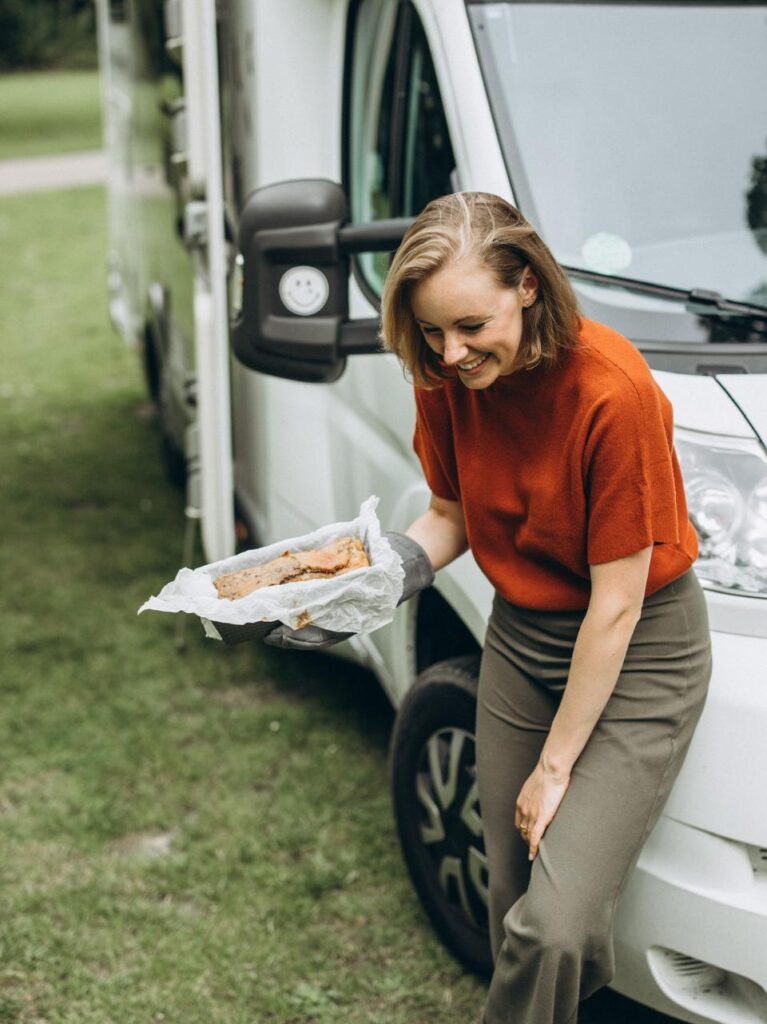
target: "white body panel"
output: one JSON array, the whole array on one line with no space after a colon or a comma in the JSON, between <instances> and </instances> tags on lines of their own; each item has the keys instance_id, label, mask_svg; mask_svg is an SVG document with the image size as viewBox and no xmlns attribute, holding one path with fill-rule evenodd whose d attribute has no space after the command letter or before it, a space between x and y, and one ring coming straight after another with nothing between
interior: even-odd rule
<instances>
[{"instance_id":1,"label":"white body panel","mask_svg":"<svg viewBox=\"0 0 767 1024\"><path fill-rule=\"evenodd\" d=\"M667 815L692 826L746 844L767 846L765 779L767 774L767 688L764 684L764 639L712 631L714 668L707 701L683 767L665 809Z\"/></svg>"},{"instance_id":2,"label":"white body panel","mask_svg":"<svg viewBox=\"0 0 767 1024\"><path fill-rule=\"evenodd\" d=\"M223 233L224 215L219 113L219 80L216 43L215 0L198 0L186 5L183 20L185 84L188 131L188 169L190 194L204 198L207 244L195 255L194 305L197 421L200 462L200 505L203 546L209 561L222 560L235 551L231 434L228 311L226 283L226 263Z\"/></svg>"},{"instance_id":3,"label":"white body panel","mask_svg":"<svg viewBox=\"0 0 767 1024\"><path fill-rule=\"evenodd\" d=\"M763 994L767 986L767 871L755 871L749 851L727 839L687 827L664 815L647 840L620 904L615 921L616 962L621 966L611 987L677 1018L697 1024L761 1024L764 1020ZM664 950L678 951L703 964L715 965L719 972L709 971L710 983L690 993L690 970L696 967L680 959L678 971L663 971Z\"/></svg>"},{"instance_id":4,"label":"white body panel","mask_svg":"<svg viewBox=\"0 0 767 1024\"><path fill-rule=\"evenodd\" d=\"M728 374L719 376L718 380L752 426L754 431L763 441L767 442L767 375L761 374Z\"/></svg>"},{"instance_id":5,"label":"white body panel","mask_svg":"<svg viewBox=\"0 0 767 1024\"><path fill-rule=\"evenodd\" d=\"M720 378L688 375L655 370L653 376L673 404L675 425L699 432L749 438L754 436L753 430L724 391L719 382ZM737 379L747 380L760 379L738 374Z\"/></svg>"},{"instance_id":6,"label":"white body panel","mask_svg":"<svg viewBox=\"0 0 767 1024\"><path fill-rule=\"evenodd\" d=\"M102 65L101 87L104 116L104 142L107 158L108 227L110 244L108 288L111 320L118 332L126 342L133 344L140 338L141 317L133 302L129 278L139 273L140 256L135 219L130 208L130 194L134 173L134 154L135 142L131 128L133 104L133 84L129 70L130 40L128 27L124 24L111 22L106 15L106 0L98 0L98 39Z\"/></svg>"},{"instance_id":7,"label":"white body panel","mask_svg":"<svg viewBox=\"0 0 767 1024\"><path fill-rule=\"evenodd\" d=\"M736 973L767 989L767 876L751 869L751 850L767 846L766 754L767 716L767 601L712 592L707 595L714 645L714 671L709 700L664 814L647 843L616 917L617 990L687 1020L751 1023L749 996L723 990L695 1010L686 995L658 975L652 950L661 946ZM414 416L412 390L392 355L351 356L340 379L329 385L304 384L254 373L235 361L231 365L232 413L228 412L227 351L220 332L225 272L223 243L210 256L210 282L197 275L197 333L197 373L214 383L200 392L200 433L207 464L204 521L216 507L218 520L204 543L211 560L230 544L223 524L231 497L229 426L233 434L234 482L243 507L263 544L355 515L362 499L373 493L380 495L379 515L385 529L402 530L427 507L429 494L412 447ZM227 211L236 216L239 202L255 189L277 181L313 177L341 180L343 85L348 0L219 0L226 29L224 56L229 68L228 123L216 132L217 101L209 85L186 95L193 121L190 178L196 189L207 188L211 239L224 219L205 142L223 137ZM462 0L416 0L443 95L460 188L513 196ZM656 371L656 377L673 404L676 424L698 432L767 440L767 380L761 376L706 377ZM402 606L390 626L335 648L336 655L357 659L373 670L396 708L412 685L416 669L416 603ZM131 103L130 92L112 78L107 80L107 138L119 165L110 183L112 230L127 272L141 279L143 263L119 196L132 166L117 107ZM469 553L439 573L435 586L481 646L494 592ZM350 280L350 316L368 318L376 312L355 278ZM209 34L214 0L190 0L184 9L206 15ZM651 315L653 302L636 300Z\"/></svg>"}]
</instances>

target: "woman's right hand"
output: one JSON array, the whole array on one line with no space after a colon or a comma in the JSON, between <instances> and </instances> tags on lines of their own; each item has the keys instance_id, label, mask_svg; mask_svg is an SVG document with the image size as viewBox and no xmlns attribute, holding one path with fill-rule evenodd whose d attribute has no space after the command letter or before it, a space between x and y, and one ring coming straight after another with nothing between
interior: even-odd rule
<instances>
[{"instance_id":1,"label":"woman's right hand","mask_svg":"<svg viewBox=\"0 0 767 1024\"><path fill-rule=\"evenodd\" d=\"M412 538L404 534L392 532L382 534L401 558L405 574L402 593L398 605L426 587L430 586L434 578L434 571L425 550ZM283 648L306 650L318 650L326 648L349 638L353 634L330 631L314 625L307 626L302 629L293 629L281 623L264 638L267 645Z\"/></svg>"},{"instance_id":2,"label":"woman's right hand","mask_svg":"<svg viewBox=\"0 0 767 1024\"><path fill-rule=\"evenodd\" d=\"M429 509L411 525L405 533L388 532L384 535L402 560L405 576L400 604L432 584L436 571L449 563L468 549L462 509L460 503L432 496ZM332 632L313 625L297 631L281 623L265 637L265 644L281 648L307 650L321 650L347 639L354 634Z\"/></svg>"}]
</instances>

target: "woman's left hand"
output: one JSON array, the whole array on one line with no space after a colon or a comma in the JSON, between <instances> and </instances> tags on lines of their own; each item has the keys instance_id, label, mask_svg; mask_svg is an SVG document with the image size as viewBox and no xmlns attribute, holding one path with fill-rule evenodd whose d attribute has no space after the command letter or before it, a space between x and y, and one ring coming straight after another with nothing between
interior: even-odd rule
<instances>
[{"instance_id":1,"label":"woman's left hand","mask_svg":"<svg viewBox=\"0 0 767 1024\"><path fill-rule=\"evenodd\" d=\"M522 787L516 802L515 823L529 847L529 858L531 862L536 857L540 841L547 827L554 817L569 785L570 775L555 775L545 770L540 761Z\"/></svg>"}]
</instances>

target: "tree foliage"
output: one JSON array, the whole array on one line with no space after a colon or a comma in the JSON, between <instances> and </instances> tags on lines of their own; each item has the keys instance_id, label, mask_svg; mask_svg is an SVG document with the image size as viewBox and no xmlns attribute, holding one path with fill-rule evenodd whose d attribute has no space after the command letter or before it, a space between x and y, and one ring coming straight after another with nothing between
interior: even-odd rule
<instances>
[{"instance_id":1,"label":"tree foliage","mask_svg":"<svg viewBox=\"0 0 767 1024\"><path fill-rule=\"evenodd\" d=\"M93 0L0 0L0 70L49 67L77 67L96 66L95 30L95 9Z\"/></svg>"}]
</instances>

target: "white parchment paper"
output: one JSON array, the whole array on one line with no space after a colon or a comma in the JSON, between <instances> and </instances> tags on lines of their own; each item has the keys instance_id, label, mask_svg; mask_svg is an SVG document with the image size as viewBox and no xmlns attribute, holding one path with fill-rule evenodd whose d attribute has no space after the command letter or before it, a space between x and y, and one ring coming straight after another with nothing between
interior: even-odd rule
<instances>
[{"instance_id":1,"label":"white parchment paper","mask_svg":"<svg viewBox=\"0 0 767 1024\"><path fill-rule=\"evenodd\" d=\"M141 606L140 611L187 612L212 621L238 625L261 621L279 621L295 629L311 623L330 630L359 633L373 631L390 622L402 593L404 576L401 558L382 535L376 511L379 499L374 494L362 503L358 517L351 521L326 525L311 533L252 550L194 569L182 568L174 579ZM266 563L287 550L298 551L319 548L343 536L357 536L365 546L371 565L334 578L270 586L234 601L219 598L212 581L220 575Z\"/></svg>"}]
</instances>

